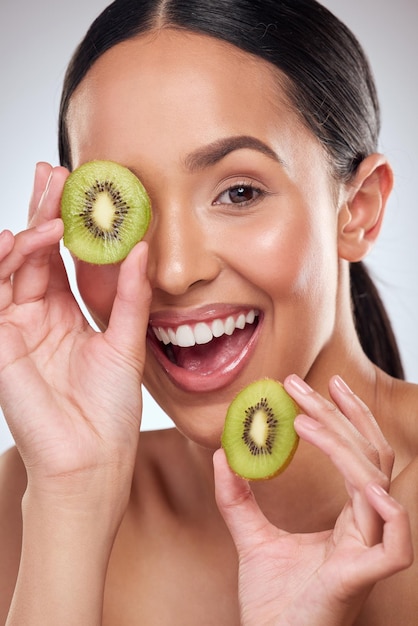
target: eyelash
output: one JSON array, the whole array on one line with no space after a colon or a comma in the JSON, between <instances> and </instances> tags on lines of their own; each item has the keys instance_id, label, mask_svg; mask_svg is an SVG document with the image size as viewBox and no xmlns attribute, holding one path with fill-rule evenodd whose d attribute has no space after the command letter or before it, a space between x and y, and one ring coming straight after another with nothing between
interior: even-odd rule
<instances>
[{"instance_id":1,"label":"eyelash","mask_svg":"<svg viewBox=\"0 0 418 626\"><path fill-rule=\"evenodd\" d=\"M252 182L244 181L230 186L219 194L213 203L215 205L228 205L240 207L245 207L255 203L267 194L266 191L256 186ZM223 195L239 190L243 190L244 193L250 190L253 195L256 194L256 196L248 200L244 200L240 202L233 202L232 200L229 202L222 202L221 199Z\"/></svg>"}]
</instances>

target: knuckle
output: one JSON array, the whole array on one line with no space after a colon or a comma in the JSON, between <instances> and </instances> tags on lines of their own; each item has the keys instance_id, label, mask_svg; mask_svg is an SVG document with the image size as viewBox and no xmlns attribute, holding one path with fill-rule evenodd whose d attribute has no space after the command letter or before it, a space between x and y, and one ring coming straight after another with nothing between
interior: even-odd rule
<instances>
[{"instance_id":1,"label":"knuckle","mask_svg":"<svg viewBox=\"0 0 418 626\"><path fill-rule=\"evenodd\" d=\"M320 404L321 402L320 410L322 414L326 419L335 420L341 417L341 414L339 410L336 405L329 401L321 397L320 398Z\"/></svg>"},{"instance_id":2,"label":"knuckle","mask_svg":"<svg viewBox=\"0 0 418 626\"><path fill-rule=\"evenodd\" d=\"M388 442L385 441L382 446L382 448L380 452L380 456L381 458L390 469L392 469L395 459L395 453L393 449Z\"/></svg>"}]
</instances>

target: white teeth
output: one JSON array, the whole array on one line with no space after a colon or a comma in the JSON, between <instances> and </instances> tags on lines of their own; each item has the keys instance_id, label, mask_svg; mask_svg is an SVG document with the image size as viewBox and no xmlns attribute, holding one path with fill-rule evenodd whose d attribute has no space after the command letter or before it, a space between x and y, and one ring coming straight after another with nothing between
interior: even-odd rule
<instances>
[{"instance_id":1,"label":"white teeth","mask_svg":"<svg viewBox=\"0 0 418 626\"><path fill-rule=\"evenodd\" d=\"M236 327L234 318L231 316L229 317L228 317L225 323L225 333L230 336L231 335L232 335Z\"/></svg>"},{"instance_id":2,"label":"white teeth","mask_svg":"<svg viewBox=\"0 0 418 626\"><path fill-rule=\"evenodd\" d=\"M160 334L158 328L154 327L152 327L152 329L156 337L159 341L162 341L161 335Z\"/></svg>"},{"instance_id":3,"label":"white teeth","mask_svg":"<svg viewBox=\"0 0 418 626\"><path fill-rule=\"evenodd\" d=\"M197 344L204 344L208 343L213 339L213 335L211 330L206 323L197 323L194 329L194 333L195 339Z\"/></svg>"},{"instance_id":4,"label":"white teeth","mask_svg":"<svg viewBox=\"0 0 418 626\"><path fill-rule=\"evenodd\" d=\"M170 344L170 338L167 332L163 328L159 327L159 330L158 328L161 338L162 342L166 345L168 345L169 342Z\"/></svg>"},{"instance_id":5,"label":"white teeth","mask_svg":"<svg viewBox=\"0 0 418 626\"><path fill-rule=\"evenodd\" d=\"M173 329L169 328L168 331L168 335L172 344L177 345L176 333L175 332Z\"/></svg>"},{"instance_id":6,"label":"white teeth","mask_svg":"<svg viewBox=\"0 0 418 626\"><path fill-rule=\"evenodd\" d=\"M181 347L190 347L194 346L196 342L195 337L193 331L191 327L187 325L183 325L177 328L176 335L177 345Z\"/></svg>"},{"instance_id":7,"label":"white teeth","mask_svg":"<svg viewBox=\"0 0 418 626\"><path fill-rule=\"evenodd\" d=\"M158 340L162 342L166 345L170 343L184 348L193 346L196 344L200 345L209 343L214 337L217 338L225 334L229 336L237 329L243 329L246 324L253 324L259 312L251 309L246 315L242 313L236 319L230 315L226 320L216 319L209 325L203 322L198 323L192 327L191 325L181 325L175 330L171 328L153 327L153 331Z\"/></svg>"},{"instance_id":8,"label":"white teeth","mask_svg":"<svg viewBox=\"0 0 418 626\"><path fill-rule=\"evenodd\" d=\"M225 331L223 322L219 319L217 319L212 322L211 329L214 337L219 337L223 335Z\"/></svg>"},{"instance_id":9,"label":"white teeth","mask_svg":"<svg viewBox=\"0 0 418 626\"><path fill-rule=\"evenodd\" d=\"M254 310L250 310L246 317L246 323L251 324L254 322L256 316L256 312Z\"/></svg>"},{"instance_id":10,"label":"white teeth","mask_svg":"<svg viewBox=\"0 0 418 626\"><path fill-rule=\"evenodd\" d=\"M241 314L236 321L235 326L239 329L243 329L245 326L246 322L246 318L244 314Z\"/></svg>"}]
</instances>

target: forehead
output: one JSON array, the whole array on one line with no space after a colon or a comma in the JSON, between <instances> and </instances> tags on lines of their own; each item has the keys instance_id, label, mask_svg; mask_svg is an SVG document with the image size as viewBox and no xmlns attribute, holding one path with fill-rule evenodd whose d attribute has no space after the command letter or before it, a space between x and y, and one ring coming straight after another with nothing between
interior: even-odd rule
<instances>
[{"instance_id":1,"label":"forehead","mask_svg":"<svg viewBox=\"0 0 418 626\"><path fill-rule=\"evenodd\" d=\"M295 137L295 133L307 132L290 103L284 87L286 81L279 71L270 64L227 43L205 35L169 29L143 35L118 44L102 55L94 64L73 95L67 117L72 152L76 166L78 155L82 161L87 151L89 158L111 158L120 160L135 144L135 150L151 152L155 146L169 154L175 149L185 153L216 140L223 135L254 135L264 139L271 139L273 131L280 129L281 136Z\"/></svg>"}]
</instances>

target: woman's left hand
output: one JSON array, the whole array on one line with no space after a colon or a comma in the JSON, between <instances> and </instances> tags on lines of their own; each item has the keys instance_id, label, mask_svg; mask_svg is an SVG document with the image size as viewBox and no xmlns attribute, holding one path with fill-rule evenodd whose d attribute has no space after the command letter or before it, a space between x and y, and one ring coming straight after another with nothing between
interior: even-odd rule
<instances>
[{"instance_id":1,"label":"woman's left hand","mask_svg":"<svg viewBox=\"0 0 418 626\"><path fill-rule=\"evenodd\" d=\"M269 523L259 508L248 483L229 470L223 450L216 451L214 458L217 502L237 548L239 560L239 589L242 626L345 626L353 623L372 586L378 581L408 567L413 558L409 519L405 509L388 494L393 461L393 453L367 407L353 394L338 376L331 379L329 389L334 404L315 392L296 376L289 376L284 385L304 413L296 418L295 427L300 437L322 450L332 461L345 480L348 499L332 530L302 534L292 534L279 529Z\"/></svg>"}]
</instances>

